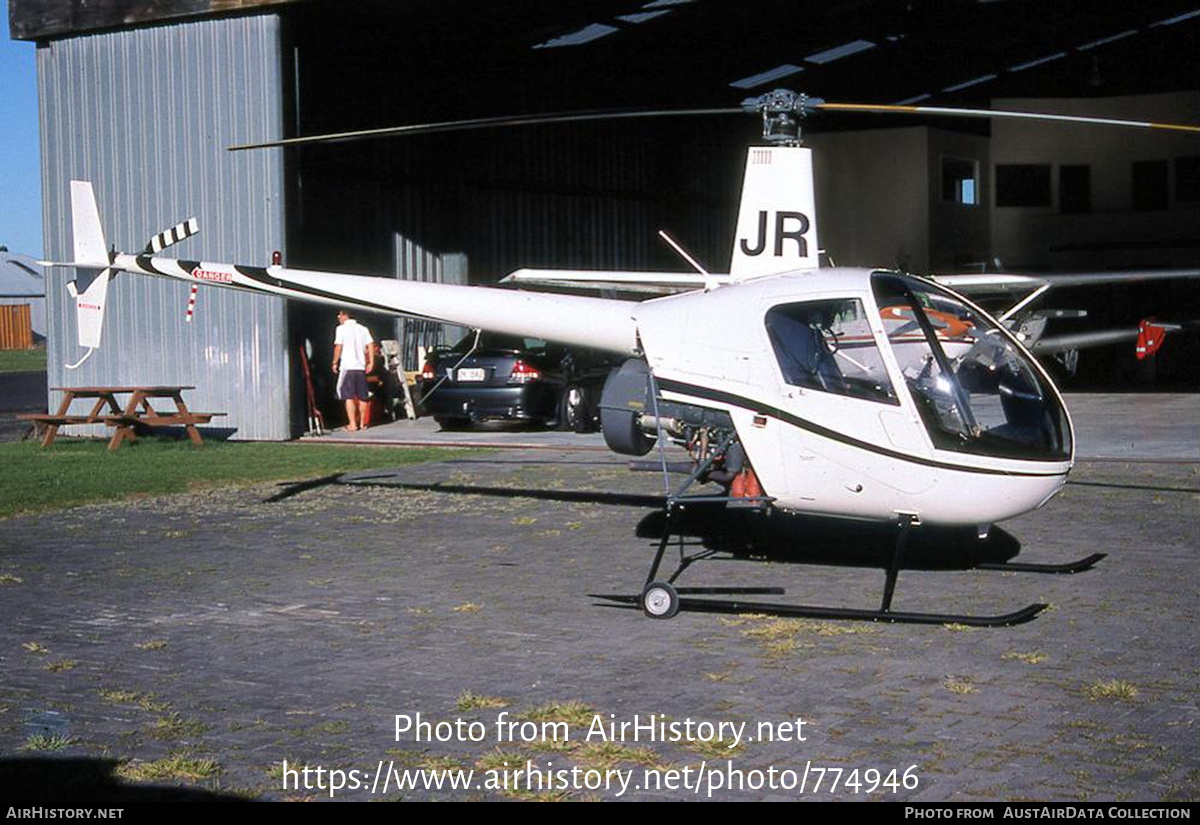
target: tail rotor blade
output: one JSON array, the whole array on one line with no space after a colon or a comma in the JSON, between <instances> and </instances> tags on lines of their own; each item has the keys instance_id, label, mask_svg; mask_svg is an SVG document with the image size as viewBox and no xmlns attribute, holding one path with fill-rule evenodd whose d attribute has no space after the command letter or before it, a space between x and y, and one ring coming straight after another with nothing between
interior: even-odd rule
<instances>
[{"instance_id":1,"label":"tail rotor blade","mask_svg":"<svg viewBox=\"0 0 1200 825\"><path fill-rule=\"evenodd\" d=\"M179 224L152 237L145 247L145 254L155 254L198 233L199 227L197 219L193 217Z\"/></svg>"}]
</instances>

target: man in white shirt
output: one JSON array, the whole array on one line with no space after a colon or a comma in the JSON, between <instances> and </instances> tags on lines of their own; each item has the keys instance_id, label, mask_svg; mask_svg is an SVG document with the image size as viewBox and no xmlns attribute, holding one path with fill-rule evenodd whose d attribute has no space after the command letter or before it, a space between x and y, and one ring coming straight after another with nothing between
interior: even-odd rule
<instances>
[{"instance_id":1,"label":"man in white shirt","mask_svg":"<svg viewBox=\"0 0 1200 825\"><path fill-rule=\"evenodd\" d=\"M374 356L373 339L368 328L357 323L354 319L351 311L344 309L337 314L339 325L336 331L332 366L333 372L338 374L337 397L345 402L348 419L348 430L353 431L361 429L366 420L366 413L368 401L366 375L374 368Z\"/></svg>"}]
</instances>

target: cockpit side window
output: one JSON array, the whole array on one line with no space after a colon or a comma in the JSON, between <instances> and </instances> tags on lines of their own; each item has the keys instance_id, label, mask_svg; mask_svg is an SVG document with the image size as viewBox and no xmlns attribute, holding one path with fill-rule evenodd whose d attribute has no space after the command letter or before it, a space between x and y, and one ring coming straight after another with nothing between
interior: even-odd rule
<instances>
[{"instance_id":1,"label":"cockpit side window","mask_svg":"<svg viewBox=\"0 0 1200 825\"><path fill-rule=\"evenodd\" d=\"M892 404L899 404L859 299L835 299L799 303L781 304L770 309L765 315L765 325L784 379L789 385L845 396Z\"/></svg>"}]
</instances>

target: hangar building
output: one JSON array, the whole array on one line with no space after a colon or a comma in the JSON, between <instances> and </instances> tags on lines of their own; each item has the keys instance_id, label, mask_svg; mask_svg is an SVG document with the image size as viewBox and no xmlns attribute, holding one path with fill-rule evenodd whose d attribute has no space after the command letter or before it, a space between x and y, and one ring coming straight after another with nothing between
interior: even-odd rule
<instances>
[{"instance_id":1,"label":"hangar building","mask_svg":"<svg viewBox=\"0 0 1200 825\"><path fill-rule=\"evenodd\" d=\"M8 0L11 35L37 42L46 255L59 261L70 257L69 184L72 178L93 180L109 244L128 251L142 248L151 235L195 215L202 232L176 249L181 257L265 265L277 249L288 266L415 278L491 282L518 266L679 269L679 263L654 235L664 227L713 271L726 267L745 145L757 138L756 118L711 117L480 130L401 141L383 140L231 153L229 145L325 132L522 113L640 107L725 106L784 84L836 100L985 106L996 97L1091 98L1195 91L1194 66L1200 16L1193 3L1164 0L1096 9L1092 4L914 3L908 0L720 3L710 0L543 0L498 4L450 0L96 0ZM64 269L47 273L50 384L194 384L193 408L226 411L236 439L287 439L305 427L298 353L309 341L317 375L328 360L334 312L220 289L201 289L194 324L183 324L187 285L121 276L110 291L104 346L72 374L62 366L78 358ZM916 270L970 261L993 252L991 162L987 124L908 123L923 134L905 137L909 152L926 158L914 174L897 142L870 135L897 123L872 118L816 124L826 142L855 129L861 164L897 155L912 186L879 190L877 176L848 177L821 196L839 209L822 215L839 264L906 264ZM1162 150L1169 195L1158 207L1194 216L1195 142ZM899 215L915 234L885 260L865 260L878 221ZM943 204L946 168L962 192L963 166L941 163L946 154L978 167L972 203ZM1186 234L1167 238L1177 258L1195 261L1200 241ZM383 338L393 320L369 319ZM955 228L949 241L935 231L942 223Z\"/></svg>"}]
</instances>

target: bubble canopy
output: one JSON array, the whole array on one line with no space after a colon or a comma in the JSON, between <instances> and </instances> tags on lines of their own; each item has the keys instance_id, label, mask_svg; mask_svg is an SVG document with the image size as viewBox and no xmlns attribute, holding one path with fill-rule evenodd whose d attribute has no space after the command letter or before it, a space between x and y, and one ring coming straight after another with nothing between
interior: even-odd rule
<instances>
[{"instance_id":1,"label":"bubble canopy","mask_svg":"<svg viewBox=\"0 0 1200 825\"><path fill-rule=\"evenodd\" d=\"M871 278L872 290L884 322L884 328L907 387L936 448L970 454L1032 460L1069 460L1072 449L1071 427L1060 397L1028 351L1021 347L1007 329L956 294L922 279L896 273L875 272Z\"/></svg>"}]
</instances>

